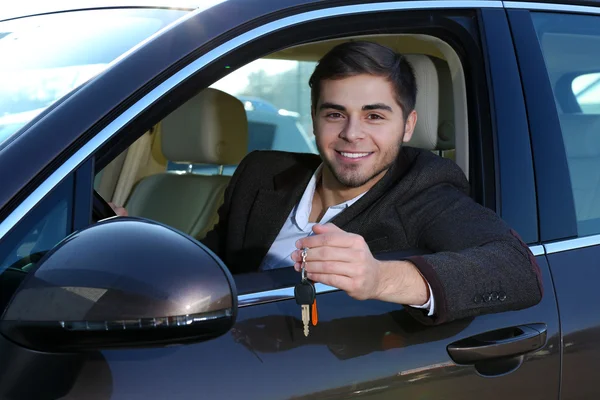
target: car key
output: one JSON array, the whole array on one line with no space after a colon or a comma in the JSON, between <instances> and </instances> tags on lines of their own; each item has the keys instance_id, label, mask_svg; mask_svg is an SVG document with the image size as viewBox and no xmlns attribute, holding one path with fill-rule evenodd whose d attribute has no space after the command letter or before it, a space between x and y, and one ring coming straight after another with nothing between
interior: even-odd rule
<instances>
[{"instance_id":1,"label":"car key","mask_svg":"<svg viewBox=\"0 0 600 400\"><path fill-rule=\"evenodd\" d=\"M315 299L312 305L311 312L311 321L313 326L316 326L318 322L318 314L317 307L316 296Z\"/></svg>"},{"instance_id":2,"label":"car key","mask_svg":"<svg viewBox=\"0 0 600 400\"><path fill-rule=\"evenodd\" d=\"M305 248L302 252L302 275L301 282L295 286L294 292L296 301L301 307L301 314L305 337L307 337L309 333L310 313L310 307L314 304L316 296L314 285L306 278L306 269L305 269L307 249Z\"/></svg>"},{"instance_id":3,"label":"car key","mask_svg":"<svg viewBox=\"0 0 600 400\"><path fill-rule=\"evenodd\" d=\"M314 302L315 296L315 289L313 284L310 281L306 280L299 283L295 286L295 297L297 304L301 305L301 310L302 320L304 331L304 335L308 336L309 332L310 314L310 308Z\"/></svg>"}]
</instances>

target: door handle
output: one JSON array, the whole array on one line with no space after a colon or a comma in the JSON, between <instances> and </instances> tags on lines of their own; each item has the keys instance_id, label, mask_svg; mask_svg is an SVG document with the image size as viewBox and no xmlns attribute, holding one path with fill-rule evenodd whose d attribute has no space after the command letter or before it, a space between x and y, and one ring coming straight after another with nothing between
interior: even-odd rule
<instances>
[{"instance_id":1,"label":"door handle","mask_svg":"<svg viewBox=\"0 0 600 400\"><path fill-rule=\"evenodd\" d=\"M464 339L448 345L447 350L451 358L458 364L472 364L483 361L501 358L518 356L533 351L540 349L546 343L547 333L547 328L545 324L529 324L489 332Z\"/></svg>"}]
</instances>

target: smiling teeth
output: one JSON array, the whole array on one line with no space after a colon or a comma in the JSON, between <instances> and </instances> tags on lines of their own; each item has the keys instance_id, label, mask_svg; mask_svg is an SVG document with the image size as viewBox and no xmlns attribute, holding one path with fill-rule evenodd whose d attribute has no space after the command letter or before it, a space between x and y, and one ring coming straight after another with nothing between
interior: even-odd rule
<instances>
[{"instance_id":1,"label":"smiling teeth","mask_svg":"<svg viewBox=\"0 0 600 400\"><path fill-rule=\"evenodd\" d=\"M352 153L340 152L344 157L353 158L360 158L368 156L371 153Z\"/></svg>"}]
</instances>

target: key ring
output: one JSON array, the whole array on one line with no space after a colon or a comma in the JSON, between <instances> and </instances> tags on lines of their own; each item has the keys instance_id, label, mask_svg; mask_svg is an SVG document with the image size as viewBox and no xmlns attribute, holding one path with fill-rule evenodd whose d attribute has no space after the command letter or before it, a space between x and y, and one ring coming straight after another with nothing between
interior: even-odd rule
<instances>
[{"instance_id":1,"label":"key ring","mask_svg":"<svg viewBox=\"0 0 600 400\"><path fill-rule=\"evenodd\" d=\"M302 251L302 257L301 276L302 282L304 282L307 280L306 265L306 259L308 250L309 249L305 247Z\"/></svg>"}]
</instances>

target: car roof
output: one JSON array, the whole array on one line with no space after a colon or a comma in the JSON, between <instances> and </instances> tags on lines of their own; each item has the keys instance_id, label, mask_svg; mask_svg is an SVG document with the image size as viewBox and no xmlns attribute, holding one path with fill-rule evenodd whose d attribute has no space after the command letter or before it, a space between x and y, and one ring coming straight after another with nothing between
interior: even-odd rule
<instances>
[{"instance_id":1,"label":"car roof","mask_svg":"<svg viewBox=\"0 0 600 400\"><path fill-rule=\"evenodd\" d=\"M55 0L51 1L45 0L30 0L3 6L0 10L0 21L29 16L50 13L80 10L90 9L139 7L142 8L163 8L193 10L199 8L208 8L212 6L225 1L238 2L243 2L247 0ZM537 3L554 3L566 5L583 5L600 6L600 0L534 0ZM312 3L335 3L342 5L346 2L337 0L296 0L297 5ZM364 0L364 3L378 2L383 0ZM514 2L531 2L532 0L510 0ZM480 0L483 1L496 1L494 0Z\"/></svg>"},{"instance_id":2,"label":"car roof","mask_svg":"<svg viewBox=\"0 0 600 400\"><path fill-rule=\"evenodd\" d=\"M162 8L192 10L201 7L205 8L222 2L226 0L54 0L50 1L46 0L32 0L34 1L12 2L0 8L0 21L11 19L43 14L92 9L121 8Z\"/></svg>"}]
</instances>

